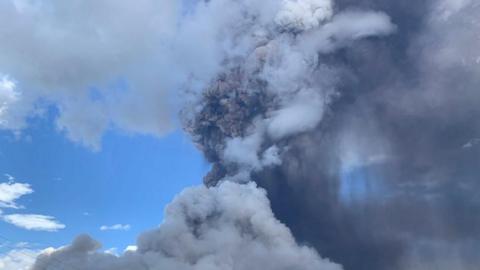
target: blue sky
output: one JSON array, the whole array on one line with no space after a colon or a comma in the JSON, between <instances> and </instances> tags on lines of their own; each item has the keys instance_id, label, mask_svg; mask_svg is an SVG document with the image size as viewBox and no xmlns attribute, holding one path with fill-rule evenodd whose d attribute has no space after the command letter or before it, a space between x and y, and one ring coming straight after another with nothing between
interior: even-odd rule
<instances>
[{"instance_id":1,"label":"blue sky","mask_svg":"<svg viewBox=\"0 0 480 270\"><path fill-rule=\"evenodd\" d=\"M141 232L156 226L161 222L164 208L169 201L185 187L201 183L202 175L208 170L208 166L186 136L180 131L173 132L161 138L127 134L114 130L105 134L100 151L96 152L72 142L56 129L53 119L55 113L51 112L47 117L31 120L28 128L18 139L8 131L0 132L0 162L1 182L8 181L6 174L13 176L16 182L30 184L35 193L21 197L18 202L24 209L4 209L4 214L18 213L23 214L40 214L54 217L67 227L56 232L47 232L26 230L4 222L0 222L0 231L3 237L10 239L10 246L3 247L4 250L10 248L12 243L28 242L35 248L55 247L67 244L78 234L87 233L103 243L105 249L116 247L120 252L128 245L134 244L136 236ZM100 231L101 225L110 226L117 224L130 225L130 230L120 230Z\"/></svg>"}]
</instances>

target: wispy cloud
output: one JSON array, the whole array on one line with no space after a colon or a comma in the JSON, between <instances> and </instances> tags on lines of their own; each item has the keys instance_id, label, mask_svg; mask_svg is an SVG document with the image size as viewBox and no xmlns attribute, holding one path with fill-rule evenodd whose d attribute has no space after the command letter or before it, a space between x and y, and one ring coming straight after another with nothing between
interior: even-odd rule
<instances>
[{"instance_id":1,"label":"wispy cloud","mask_svg":"<svg viewBox=\"0 0 480 270\"><path fill-rule=\"evenodd\" d=\"M54 217L42 215L30 214L12 214L10 215L6 215L2 217L4 221L11 224L24 229L38 231L45 231L54 232L65 228L66 226L57 221Z\"/></svg>"},{"instance_id":2,"label":"wispy cloud","mask_svg":"<svg viewBox=\"0 0 480 270\"><path fill-rule=\"evenodd\" d=\"M15 180L15 178L11 175L7 173L4 174L4 175L10 182Z\"/></svg>"},{"instance_id":3,"label":"wispy cloud","mask_svg":"<svg viewBox=\"0 0 480 270\"><path fill-rule=\"evenodd\" d=\"M19 209L24 207L15 202L22 196L30 194L34 192L30 184L24 183L15 183L15 177L9 174L3 174L8 180L8 182L0 183L0 220L2 220L23 229L39 231L48 231L52 232L57 231L66 227L65 225L58 222L54 217L50 216L34 214L11 214L5 215L1 209L2 208Z\"/></svg>"},{"instance_id":4,"label":"wispy cloud","mask_svg":"<svg viewBox=\"0 0 480 270\"><path fill-rule=\"evenodd\" d=\"M479 144L480 144L480 138L474 138L472 139L465 144L464 143L463 148L471 148Z\"/></svg>"},{"instance_id":5,"label":"wispy cloud","mask_svg":"<svg viewBox=\"0 0 480 270\"><path fill-rule=\"evenodd\" d=\"M136 252L138 249L139 248L135 245L131 245L127 246L124 250L124 253L129 252Z\"/></svg>"},{"instance_id":6,"label":"wispy cloud","mask_svg":"<svg viewBox=\"0 0 480 270\"><path fill-rule=\"evenodd\" d=\"M120 255L118 253L118 249L115 247L111 247L113 248L106 249L104 252L104 253L109 254L116 256Z\"/></svg>"},{"instance_id":7,"label":"wispy cloud","mask_svg":"<svg viewBox=\"0 0 480 270\"><path fill-rule=\"evenodd\" d=\"M33 190L29 184L8 182L9 183L0 183L0 208L16 208L14 209L21 208L15 202L16 200L25 195L33 193Z\"/></svg>"},{"instance_id":8,"label":"wispy cloud","mask_svg":"<svg viewBox=\"0 0 480 270\"><path fill-rule=\"evenodd\" d=\"M132 225L126 224L116 224L114 225L108 226L104 225L100 227L100 230L103 231L110 231L119 230L126 231L130 230L131 226Z\"/></svg>"}]
</instances>

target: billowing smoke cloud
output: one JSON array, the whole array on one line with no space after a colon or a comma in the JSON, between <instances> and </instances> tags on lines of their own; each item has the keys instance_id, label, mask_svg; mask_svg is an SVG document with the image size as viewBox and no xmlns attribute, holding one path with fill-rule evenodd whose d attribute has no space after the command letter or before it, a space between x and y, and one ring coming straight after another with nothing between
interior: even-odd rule
<instances>
[{"instance_id":1,"label":"billowing smoke cloud","mask_svg":"<svg viewBox=\"0 0 480 270\"><path fill-rule=\"evenodd\" d=\"M173 66L189 100L182 114L184 127L212 165L212 170L205 178L205 186L186 191L168 207L165 221L158 229L140 236L137 251L128 252L120 257L96 252L98 243L86 236L80 237L70 246L40 256L33 270L61 269L64 262L88 269L334 269L359 270L450 269L474 269L480 262L474 251L478 250L480 217L474 214L480 210L480 201L477 196L480 125L480 111L478 33L480 6L472 1L434 0L425 1L367 0L277 0L256 1L212 0L196 2L183 9L183 15L173 20L172 30L161 34L160 51L169 53L165 62ZM16 102L21 94L9 89L3 105ZM142 116L149 120L159 118L147 108ZM139 94L138 105L143 103L143 92L131 92ZM4 81L2 88L13 89L12 85ZM119 125L111 113L109 122ZM339 265L320 258L319 253ZM131 132L143 130L127 127ZM16 80L21 77L9 71ZM152 82L140 77L139 82Z\"/></svg>"},{"instance_id":2,"label":"billowing smoke cloud","mask_svg":"<svg viewBox=\"0 0 480 270\"><path fill-rule=\"evenodd\" d=\"M32 270L72 269L109 270L177 269L182 270L259 269L275 270L282 269L341 270L340 266L320 257L314 249L298 245L288 229L274 217L264 190L258 188L252 183L245 185L227 182L215 188L198 187L185 190L167 207L164 221L159 228L143 234L139 237L137 251L128 251L120 257L104 253L94 253L101 246L96 241L87 236L80 236L69 246L45 252L39 256Z\"/></svg>"},{"instance_id":3,"label":"billowing smoke cloud","mask_svg":"<svg viewBox=\"0 0 480 270\"><path fill-rule=\"evenodd\" d=\"M445 268L472 269L479 263L473 254L477 248L480 219L472 213L480 209L480 201L476 197L478 168L479 108L479 53L472 48L478 46L479 6L471 1L336 1L331 16L316 27L297 19L290 24L281 24L279 33L270 33L254 55L262 63L251 68L250 58L221 77L205 92L200 111L187 129L214 166L205 180L207 185L213 185L226 179L245 179L252 172L254 180L267 189L275 215L288 226L299 241L311 244L322 254L340 263L347 269L430 269ZM274 157L275 162L262 163L263 153Z\"/></svg>"},{"instance_id":4,"label":"billowing smoke cloud","mask_svg":"<svg viewBox=\"0 0 480 270\"><path fill-rule=\"evenodd\" d=\"M235 63L205 90L199 104L200 108L199 112L189 112L186 123L186 128L193 136L210 161L215 164L205 183L213 185L227 176L231 180L249 180L249 173L281 162L278 156L288 148L286 143L277 143L300 134L314 130L322 120L329 105L338 95L336 87L338 70L319 61L319 55L327 54L352 45L354 41L364 38L385 36L395 31L395 27L385 13L369 11L344 11L334 15L332 1L282 1L278 13L272 17L268 24L259 29L258 23L248 25L239 33L248 37L255 37L250 43L251 50L240 59L236 59ZM256 10L246 9L255 18L262 18L262 14L255 14Z\"/></svg>"}]
</instances>

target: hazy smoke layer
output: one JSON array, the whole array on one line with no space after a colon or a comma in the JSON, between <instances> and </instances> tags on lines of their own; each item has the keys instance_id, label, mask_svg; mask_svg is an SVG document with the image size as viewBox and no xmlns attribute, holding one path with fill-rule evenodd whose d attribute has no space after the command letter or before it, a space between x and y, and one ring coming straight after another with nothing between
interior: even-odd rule
<instances>
[{"instance_id":1,"label":"hazy smoke layer","mask_svg":"<svg viewBox=\"0 0 480 270\"><path fill-rule=\"evenodd\" d=\"M480 152L480 94L478 90L480 74L479 4L472 1L436 0L425 1L369 0L275 0L256 1L212 0L197 2L185 10L178 32L180 36L202 40L191 55L201 56L197 62L189 58L181 69L189 103L183 114L184 126L212 165L212 170L205 178L206 186L185 191L168 209L165 222L156 230L140 236L137 250L118 257L95 252L99 244L87 237L80 237L70 246L41 256L33 269L61 269L59 262L67 262L90 269L340 269L337 265L321 259L316 252L343 266L345 270L432 269L475 269L480 263L477 253L480 243L480 216L473 214L480 210L478 171ZM314 247L316 251L297 244L293 237L299 242ZM7 100L16 100L13 94Z\"/></svg>"},{"instance_id":2,"label":"hazy smoke layer","mask_svg":"<svg viewBox=\"0 0 480 270\"><path fill-rule=\"evenodd\" d=\"M323 270L341 270L340 266L320 257L314 249L297 245L289 230L274 217L264 190L258 188L253 183L242 185L228 182L214 188L199 187L188 189L178 196L167 208L164 222L158 229L145 233L139 237L137 252L128 252L120 257L94 252L101 246L88 236L79 236L70 246L46 252L39 256L32 270L82 269L97 270L141 270L146 269L205 270L237 269L242 270L257 269L278 270L282 269Z\"/></svg>"}]
</instances>

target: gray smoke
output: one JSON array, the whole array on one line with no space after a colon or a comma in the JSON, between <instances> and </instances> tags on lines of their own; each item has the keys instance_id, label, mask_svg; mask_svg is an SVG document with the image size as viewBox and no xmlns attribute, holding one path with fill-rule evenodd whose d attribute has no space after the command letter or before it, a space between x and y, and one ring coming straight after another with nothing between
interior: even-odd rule
<instances>
[{"instance_id":1,"label":"gray smoke","mask_svg":"<svg viewBox=\"0 0 480 270\"><path fill-rule=\"evenodd\" d=\"M480 264L478 256L480 225L480 201L476 192L480 187L477 180L480 151L480 94L478 90L480 74L479 4L472 1L438 0L417 1L377 0L275 0L257 1L212 0L196 2L187 10L180 34L199 38L198 30L206 31L208 38L194 50L202 51L206 74L189 59L185 73L188 102L182 112L184 127L212 165L211 172L204 178L206 186L187 190L168 207L165 221L158 229L140 236L137 250L117 257L97 252L98 244L87 236L78 238L72 245L40 256L33 270L62 269L59 262L67 262L85 269L338 269L354 270L473 269ZM339 265L320 258L319 253Z\"/></svg>"},{"instance_id":2,"label":"gray smoke","mask_svg":"<svg viewBox=\"0 0 480 270\"><path fill-rule=\"evenodd\" d=\"M258 188L252 183L244 185L233 183L225 183L215 188L198 187L189 189L178 196L166 209L164 221L159 228L143 234L139 238L137 251L129 251L119 257L104 253L95 252L100 248L99 243L85 235L78 237L71 245L56 250L45 252L39 256L32 270L82 269L95 270L139 270L162 269L189 270L211 270L236 269L240 270L257 269L278 270L282 269L323 270L342 270L340 266L320 257L314 249L298 245L288 229L274 217L264 190Z\"/></svg>"},{"instance_id":3,"label":"gray smoke","mask_svg":"<svg viewBox=\"0 0 480 270\"><path fill-rule=\"evenodd\" d=\"M252 69L249 56L234 69L226 71L207 89L200 104L201 108L186 128L214 166L205 179L206 185L213 185L226 179L247 179L250 174L257 183L267 189L275 215L289 227L298 240L312 245L322 254L350 269L474 269L480 262L475 253L478 248L480 227L478 190L480 93L479 88L480 55L476 49L480 43L478 35L480 5L471 1L335 1L330 19L313 26L301 22L281 23L253 53L261 62ZM274 151L275 163L263 164L263 155ZM384 13L391 17L393 27Z\"/></svg>"},{"instance_id":4,"label":"gray smoke","mask_svg":"<svg viewBox=\"0 0 480 270\"><path fill-rule=\"evenodd\" d=\"M387 35L395 31L395 27L385 13L370 11L349 10L334 13L332 1L324 0L320 1L283 1L279 13L272 17L271 23L259 29L258 19L254 19L254 23L239 30L240 34L253 37L248 46L252 48L241 58L232 59L226 66L226 70L206 88L196 106L197 111L186 111L185 127L213 165L212 171L205 178L206 185L213 185L222 180L249 181L250 172L281 163L280 154L288 149L288 140L300 134L311 132L320 124L331 103L338 98L337 84L339 80L340 71L337 67L320 62L322 56L353 45L355 41L370 37L379 37ZM252 17L257 18L254 10L247 10L244 12L253 12Z\"/></svg>"}]
</instances>

